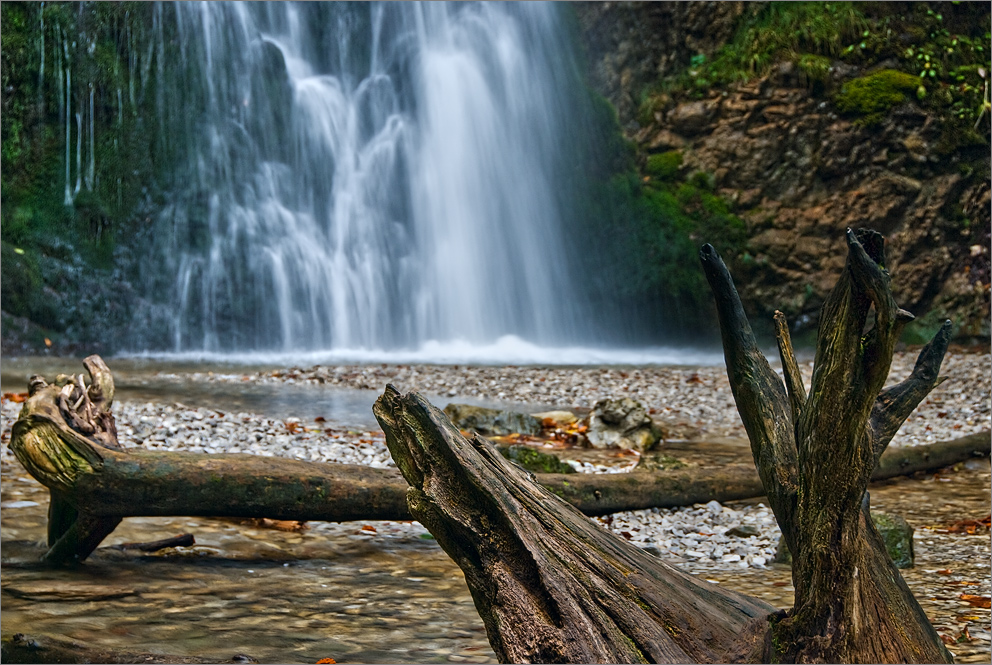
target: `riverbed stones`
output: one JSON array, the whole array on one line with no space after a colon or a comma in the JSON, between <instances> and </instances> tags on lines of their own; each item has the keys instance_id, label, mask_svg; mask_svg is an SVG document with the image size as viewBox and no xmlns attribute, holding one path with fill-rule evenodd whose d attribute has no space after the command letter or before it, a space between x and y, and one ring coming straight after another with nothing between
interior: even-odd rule
<instances>
[{"instance_id":1,"label":"riverbed stones","mask_svg":"<svg viewBox=\"0 0 992 665\"><path fill-rule=\"evenodd\" d=\"M605 448L618 448L635 450L641 452L652 448L662 437L661 429L654 423L640 403L627 397L616 399L608 399L597 402L588 416L588 429L586 436L591 447L600 449Z\"/></svg>"},{"instance_id":2,"label":"riverbed stones","mask_svg":"<svg viewBox=\"0 0 992 665\"><path fill-rule=\"evenodd\" d=\"M555 410L553 411L540 412L531 414L534 417L540 420L545 428L563 428L578 422L578 417L573 412L562 410Z\"/></svg>"},{"instance_id":3,"label":"riverbed stones","mask_svg":"<svg viewBox=\"0 0 992 665\"><path fill-rule=\"evenodd\" d=\"M500 410L465 404L449 403L443 410L454 425L460 429L467 430L471 429L483 435L501 436L517 433L535 436L541 433L542 425L540 420L531 415L512 411Z\"/></svg>"}]
</instances>

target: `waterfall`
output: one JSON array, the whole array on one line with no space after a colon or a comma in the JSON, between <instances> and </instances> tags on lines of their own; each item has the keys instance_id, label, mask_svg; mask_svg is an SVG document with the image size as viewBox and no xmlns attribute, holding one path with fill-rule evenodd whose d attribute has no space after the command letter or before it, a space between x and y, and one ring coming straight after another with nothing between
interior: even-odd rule
<instances>
[{"instance_id":1,"label":"waterfall","mask_svg":"<svg viewBox=\"0 0 992 665\"><path fill-rule=\"evenodd\" d=\"M161 219L162 261L171 276L171 343L175 351L294 351L415 348L431 341L485 344L510 334L544 346L575 341L583 319L580 295L574 294L559 173L569 157L568 105L579 78L555 3L176 3L174 4L180 61L162 97L160 115L181 119L167 139L182 147L185 155Z\"/></svg>"}]
</instances>

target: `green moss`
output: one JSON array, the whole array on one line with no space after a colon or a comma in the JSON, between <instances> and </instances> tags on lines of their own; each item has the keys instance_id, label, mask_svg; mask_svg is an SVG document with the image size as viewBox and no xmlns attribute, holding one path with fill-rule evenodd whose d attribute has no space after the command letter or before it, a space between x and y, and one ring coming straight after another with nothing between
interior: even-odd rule
<instances>
[{"instance_id":1,"label":"green moss","mask_svg":"<svg viewBox=\"0 0 992 665\"><path fill-rule=\"evenodd\" d=\"M513 445L499 448L501 454L508 459L515 462L525 469L534 473L574 473L575 471L572 466L562 462L555 456L540 451L525 445Z\"/></svg>"},{"instance_id":2,"label":"green moss","mask_svg":"<svg viewBox=\"0 0 992 665\"><path fill-rule=\"evenodd\" d=\"M871 517L874 524L882 536L887 552L898 569L913 567L915 558L913 543L913 529L901 516L872 512Z\"/></svg>"},{"instance_id":3,"label":"green moss","mask_svg":"<svg viewBox=\"0 0 992 665\"><path fill-rule=\"evenodd\" d=\"M907 100L907 92L915 95L920 80L912 75L894 69L886 69L869 75L851 80L844 84L840 91L834 98L834 102L840 112L861 116L860 120L864 125L878 124L889 110Z\"/></svg>"},{"instance_id":4,"label":"green moss","mask_svg":"<svg viewBox=\"0 0 992 665\"><path fill-rule=\"evenodd\" d=\"M673 180L677 178L680 172L683 161L683 156L681 151L669 151L662 153L649 155L646 161L645 171L652 177L662 180Z\"/></svg>"},{"instance_id":5,"label":"green moss","mask_svg":"<svg viewBox=\"0 0 992 665\"><path fill-rule=\"evenodd\" d=\"M949 318L946 311L940 311L935 309L928 312L923 316L917 318L906 325L899 341L911 345L921 345L929 343L940 329L945 321ZM952 331L952 338L959 333L959 326L955 325Z\"/></svg>"},{"instance_id":6,"label":"green moss","mask_svg":"<svg viewBox=\"0 0 992 665\"><path fill-rule=\"evenodd\" d=\"M800 55L796 61L796 64L806 84L812 87L821 84L827 80L832 66L831 60L828 56L807 53Z\"/></svg>"}]
</instances>

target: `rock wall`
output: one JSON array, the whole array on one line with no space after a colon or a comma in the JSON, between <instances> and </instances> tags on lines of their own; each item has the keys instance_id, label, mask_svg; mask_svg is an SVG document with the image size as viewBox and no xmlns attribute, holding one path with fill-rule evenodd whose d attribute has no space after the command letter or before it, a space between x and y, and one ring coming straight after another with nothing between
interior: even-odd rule
<instances>
[{"instance_id":1,"label":"rock wall","mask_svg":"<svg viewBox=\"0 0 992 665\"><path fill-rule=\"evenodd\" d=\"M688 96L661 94L649 118L644 117L643 90L660 76L673 74L697 53L713 54L728 39L749 8L737 3L607 3L575 6L586 43L590 82L615 105L626 134L636 145L643 161L652 153L681 152L683 174L699 171L711 174L717 191L734 205L734 212L747 223L747 240L732 269L746 305L755 316L769 319L776 308L784 311L799 331L813 329L821 303L843 265L843 231L850 226L871 226L886 235L888 265L899 303L919 317L908 341L923 340L945 318L953 319L959 340L989 340L989 256L990 228L989 145L949 145L947 124L912 98L894 107L880 123L869 125L840 113L830 94L845 80L881 69L886 63L864 71L834 61L825 85L810 85L792 62L781 62L763 76L744 83L712 87L704 93Z\"/></svg>"}]
</instances>

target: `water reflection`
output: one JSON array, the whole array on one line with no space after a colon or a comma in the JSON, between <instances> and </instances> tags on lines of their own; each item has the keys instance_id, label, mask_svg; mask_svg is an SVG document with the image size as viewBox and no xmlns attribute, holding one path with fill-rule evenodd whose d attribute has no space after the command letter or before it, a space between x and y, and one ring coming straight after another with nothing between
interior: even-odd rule
<instances>
[{"instance_id":1,"label":"water reflection","mask_svg":"<svg viewBox=\"0 0 992 665\"><path fill-rule=\"evenodd\" d=\"M127 518L104 544L152 540L184 531L196 534L197 546L142 556L101 547L81 569L51 570L35 565L43 550L48 493L12 464L3 463L3 500L34 501L39 505L3 510L3 633L21 632L73 639L93 646L224 659L243 652L263 662L313 662L326 657L340 662L492 662L495 658L460 570L418 524L358 522L343 524L314 523L305 532L285 532L221 520L182 518Z\"/></svg>"}]
</instances>

